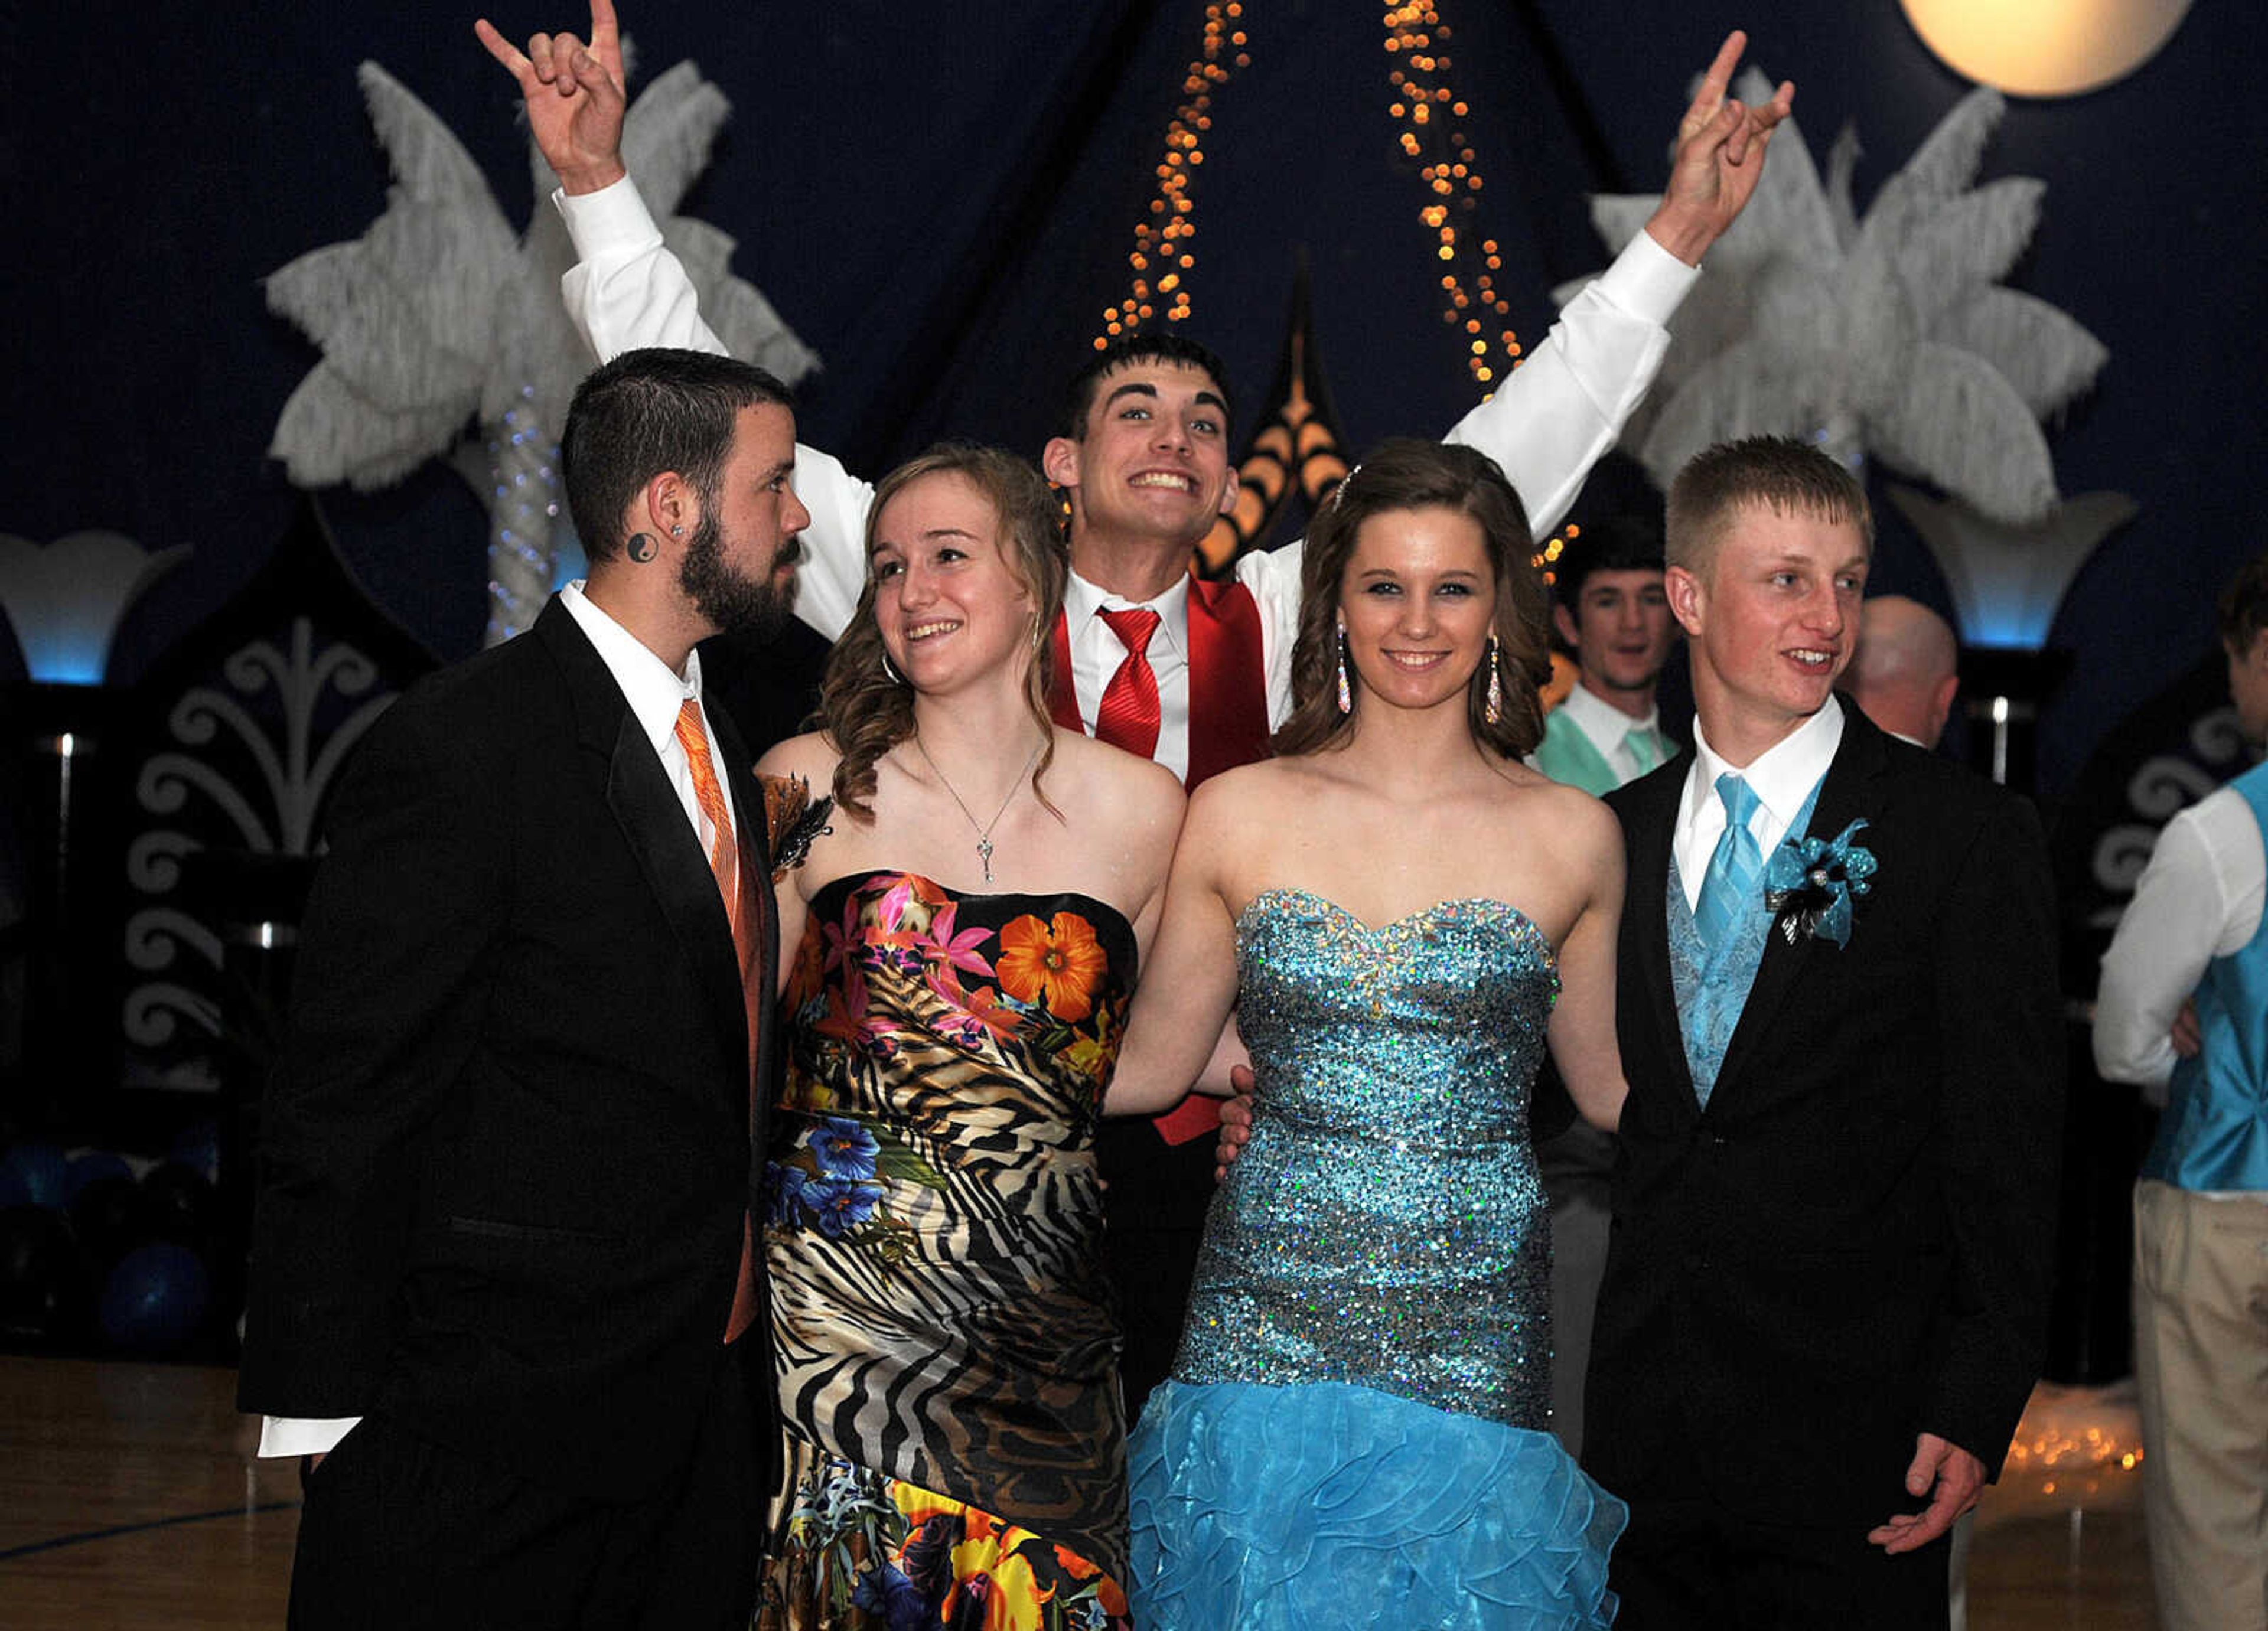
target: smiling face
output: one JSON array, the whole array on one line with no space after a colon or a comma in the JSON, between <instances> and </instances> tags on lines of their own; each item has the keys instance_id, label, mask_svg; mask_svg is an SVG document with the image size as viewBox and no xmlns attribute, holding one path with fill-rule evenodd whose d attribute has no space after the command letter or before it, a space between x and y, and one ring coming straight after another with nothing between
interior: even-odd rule
<instances>
[{"instance_id":1,"label":"smiling face","mask_svg":"<svg viewBox=\"0 0 2268 1631\"><path fill-rule=\"evenodd\" d=\"M1660 569L1600 569L1591 571L1583 580L1572 606L1555 607L1555 623L1574 650L1584 686L1603 701L1634 702L1641 714L1653 704L1653 689L1676 634Z\"/></svg>"},{"instance_id":2,"label":"smiling face","mask_svg":"<svg viewBox=\"0 0 2268 1631\"><path fill-rule=\"evenodd\" d=\"M1665 575L1671 606L1690 641L1696 705L1711 746L1734 765L1746 765L1823 707L1855 644L1870 550L1857 524L1743 502L1730 514L1713 548L1695 569L1673 565Z\"/></svg>"},{"instance_id":3,"label":"smiling face","mask_svg":"<svg viewBox=\"0 0 2268 1631\"><path fill-rule=\"evenodd\" d=\"M1486 540L1479 522L1461 510L1430 507L1379 511L1362 521L1341 583L1339 606L1351 668L1364 692L1356 716L1373 700L1394 709L1421 710L1446 705L1464 710L1471 677L1484 658L1497 599Z\"/></svg>"},{"instance_id":4,"label":"smiling face","mask_svg":"<svg viewBox=\"0 0 2268 1631\"><path fill-rule=\"evenodd\" d=\"M795 571L801 553L799 535L811 518L792 489L796 427L792 411L776 403L755 403L739 410L733 443L711 492L704 494L702 510L678 568L680 586L700 615L721 632L766 632L777 627L792 606Z\"/></svg>"},{"instance_id":5,"label":"smiling face","mask_svg":"<svg viewBox=\"0 0 2268 1631\"><path fill-rule=\"evenodd\" d=\"M1009 564L998 510L973 482L957 473L942 472L917 478L892 496L876 515L873 529L874 616L890 661L916 689L928 694L947 692L1030 658L1035 599Z\"/></svg>"},{"instance_id":6,"label":"smiling face","mask_svg":"<svg viewBox=\"0 0 2268 1631\"><path fill-rule=\"evenodd\" d=\"M1042 464L1049 479L1071 494L1074 551L1085 537L1154 540L1160 548L1185 554L1234 502L1235 484L1227 449L1228 415L1224 395L1211 373L1198 365L1160 358L1140 358L1106 371L1097 381L1080 437L1057 437L1047 444Z\"/></svg>"}]
</instances>

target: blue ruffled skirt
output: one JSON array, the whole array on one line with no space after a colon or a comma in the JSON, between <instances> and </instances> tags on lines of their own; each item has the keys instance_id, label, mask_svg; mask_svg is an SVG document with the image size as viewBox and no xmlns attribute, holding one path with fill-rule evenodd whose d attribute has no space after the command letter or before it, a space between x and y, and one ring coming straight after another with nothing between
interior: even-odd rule
<instances>
[{"instance_id":1,"label":"blue ruffled skirt","mask_svg":"<svg viewBox=\"0 0 2268 1631\"><path fill-rule=\"evenodd\" d=\"M1358 1385L1333 1383L1278 1385L1168 1382L1152 1394L1130 1444L1132 1602L1136 1623L1146 1631L1314 1631L1318 1627L1436 1627L1442 1631L1581 1631L1611 1625L1617 1602L1607 1587L1607 1554L1626 1522L1626 1507L1589 1480L1550 1435L1450 1413Z\"/></svg>"}]
</instances>

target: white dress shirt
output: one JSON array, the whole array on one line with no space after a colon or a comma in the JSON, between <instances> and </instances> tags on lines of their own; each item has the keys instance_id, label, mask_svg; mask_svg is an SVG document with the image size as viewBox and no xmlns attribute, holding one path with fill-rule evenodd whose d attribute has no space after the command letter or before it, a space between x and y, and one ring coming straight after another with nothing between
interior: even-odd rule
<instances>
[{"instance_id":1,"label":"white dress shirt","mask_svg":"<svg viewBox=\"0 0 2268 1631\"><path fill-rule=\"evenodd\" d=\"M685 673L681 677L611 616L590 601L579 579L558 591L560 600L590 641L623 694L630 709L657 752L706 856L711 853L715 834L698 802L688 756L674 735L676 721L685 699L701 700L701 680L698 651L688 653ZM362 1418L297 1418L265 1415L257 1455L265 1458L322 1454L335 1448ZM716 754L715 737L704 706L702 724L711 746L711 765L735 822L740 816L732 806L731 782Z\"/></svg>"},{"instance_id":2,"label":"white dress shirt","mask_svg":"<svg viewBox=\"0 0 2268 1631\"><path fill-rule=\"evenodd\" d=\"M1725 806L1715 788L1718 776L1729 770L1738 773L1756 793L1758 801L1749 822L1762 855L1769 858L1827 770L1839 746L1845 725L1839 701L1831 693L1822 709L1746 767L1731 766L1711 746L1697 717L1695 729L1695 760L1685 781L1673 836L1673 851L1689 909L1696 906L1710 859L1726 827Z\"/></svg>"},{"instance_id":3,"label":"white dress shirt","mask_svg":"<svg viewBox=\"0 0 2268 1631\"><path fill-rule=\"evenodd\" d=\"M2162 830L2102 960L2091 1043L2097 1071L2103 1078L2158 1090L2146 1097L2161 1105L2177 1058L2170 1040L2171 1025L2213 959L2240 951L2258 933L2268 877L2260 828L2245 798L2225 787L2174 817Z\"/></svg>"},{"instance_id":4,"label":"white dress shirt","mask_svg":"<svg viewBox=\"0 0 2268 1631\"><path fill-rule=\"evenodd\" d=\"M1558 707L1605 760L1620 782L1624 784L1673 756L1675 750L1660 730L1658 707L1650 706L1643 717L1634 717L1590 691L1579 679ZM1655 755L1649 764L1640 765L1627 739L1633 730L1645 732L1653 738Z\"/></svg>"},{"instance_id":5,"label":"white dress shirt","mask_svg":"<svg viewBox=\"0 0 2268 1631\"><path fill-rule=\"evenodd\" d=\"M1080 719L1088 733L1094 735L1101 696L1129 651L1101 612L1144 607L1158 613L1160 621L1147 642L1146 655L1159 687L1160 723L1152 760L1181 779L1186 776L1189 763L1188 727L1189 716L1188 577L1180 577L1160 596L1138 603L1111 593L1073 571L1068 575L1063 606L1071 656L1071 679Z\"/></svg>"},{"instance_id":6,"label":"white dress shirt","mask_svg":"<svg viewBox=\"0 0 2268 1631\"><path fill-rule=\"evenodd\" d=\"M1521 496L1533 531L1541 538L1564 516L1594 461L1610 446L1656 373L1668 341L1667 323L1699 275L1640 231L1606 272L1568 303L1550 334L1497 390L1450 430L1445 440L1472 445L1497 460ZM667 346L722 353L725 349L699 314L696 292L629 177L585 195L553 193L580 260L562 279L562 294L571 320L601 360L640 346ZM865 581L865 527L873 489L820 450L799 444L792 487L811 516L797 582L796 615L831 640L848 624ZM1297 631L1302 546L1243 555L1236 570L1259 603L1270 724L1278 725L1291 712L1290 664ZM1181 723L1182 770L1186 767L1186 643L1173 651L1179 671L1170 686L1160 669L1161 710ZM1094 706L1081 681L1081 713L1091 724ZM1085 662L1074 634L1074 679Z\"/></svg>"}]
</instances>

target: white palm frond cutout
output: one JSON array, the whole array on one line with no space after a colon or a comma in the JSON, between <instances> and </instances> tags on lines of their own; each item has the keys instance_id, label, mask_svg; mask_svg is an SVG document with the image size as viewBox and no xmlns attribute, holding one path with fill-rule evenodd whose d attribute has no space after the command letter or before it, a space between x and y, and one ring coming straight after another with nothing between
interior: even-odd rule
<instances>
[{"instance_id":1,"label":"white palm frond cutout","mask_svg":"<svg viewBox=\"0 0 2268 1631\"><path fill-rule=\"evenodd\" d=\"M1654 392L1627 425L1624 439L1663 485L1691 455L1717 440L1764 432L1812 437L1855 468L1870 457L1933 482L2004 523L2038 521L2058 498L2052 463L2040 422L2088 388L2109 356L2106 349L2077 321L2048 303L1999 285L2029 246L2042 211L2044 184L2019 177L1974 186L1979 161L2006 106L1997 92L1981 88L1956 105L1860 217L1852 198L1859 143L1848 129L1836 142L1824 180L1793 120L1776 134L1764 174L1746 211L1711 252L1708 272L1671 323L1674 338ZM1593 221L1610 248L1620 249L1659 203L1653 195L1595 198ZM1771 86L1752 69L1739 85L1742 97L1768 98Z\"/></svg>"},{"instance_id":2,"label":"white palm frond cutout","mask_svg":"<svg viewBox=\"0 0 2268 1631\"><path fill-rule=\"evenodd\" d=\"M593 361L560 309L558 284L574 258L563 223L547 201L557 180L530 143L537 206L524 232L510 226L478 165L441 120L375 62L363 63L357 76L394 176L385 211L360 239L314 250L275 272L266 283L269 308L299 326L324 353L283 408L269 450L302 488L345 482L366 491L400 481L431 458L444 457L480 496L490 516L490 641L526 628L551 587L556 554L572 538L557 480L556 438L575 387ZM727 349L794 383L819 363L759 291L729 272L734 240L710 224L673 213L706 162L730 109L724 95L685 62L652 81L626 113L623 154L693 282L703 310Z\"/></svg>"}]
</instances>

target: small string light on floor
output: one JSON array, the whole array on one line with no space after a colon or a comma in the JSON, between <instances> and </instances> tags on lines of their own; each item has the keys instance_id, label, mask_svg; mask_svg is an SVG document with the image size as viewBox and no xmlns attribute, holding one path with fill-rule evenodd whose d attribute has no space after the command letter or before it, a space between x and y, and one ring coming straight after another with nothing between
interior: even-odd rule
<instances>
[{"instance_id":1,"label":"small string light on floor","mask_svg":"<svg viewBox=\"0 0 2268 1631\"><path fill-rule=\"evenodd\" d=\"M1421 2L1388 8L1382 12L1391 94L1388 111L1398 128L1397 143L1407 158L1418 160L1426 198L1418 212L1440 265L1443 320L1464 336L1467 370L1486 395L1517 364L1522 353L1496 278L1503 265L1497 239L1481 234L1476 221L1484 180L1463 123L1470 109L1451 83L1451 27L1442 20L1440 5Z\"/></svg>"},{"instance_id":2,"label":"small string light on floor","mask_svg":"<svg viewBox=\"0 0 2268 1631\"><path fill-rule=\"evenodd\" d=\"M1155 169L1157 187L1135 231L1129 262L1133 274L1128 296L1103 312L1104 329L1093 341L1095 349L1103 349L1112 339L1138 331L1158 314L1161 302L1166 322L1181 323L1192 313L1188 276L1197 262L1191 243L1196 234L1193 187L1196 173L1204 161L1204 137L1211 130L1213 99L1233 70L1249 67L1241 0L1219 0L1207 5L1200 49L1182 80L1182 99L1167 125L1162 158Z\"/></svg>"}]
</instances>

